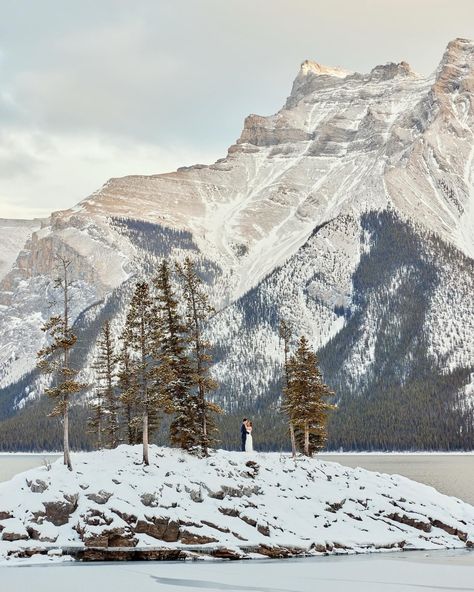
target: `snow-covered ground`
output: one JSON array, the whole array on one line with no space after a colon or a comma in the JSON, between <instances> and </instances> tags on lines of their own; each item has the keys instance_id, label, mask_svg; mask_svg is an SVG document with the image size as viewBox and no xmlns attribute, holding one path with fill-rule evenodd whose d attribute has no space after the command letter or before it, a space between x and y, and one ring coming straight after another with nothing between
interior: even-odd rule
<instances>
[{"instance_id":1,"label":"snow-covered ground","mask_svg":"<svg viewBox=\"0 0 474 592\"><path fill-rule=\"evenodd\" d=\"M385 550L466 548L474 539L474 507L457 499L443 495L432 488L397 475L386 475L314 459L299 458L296 462L289 456L276 453L258 454L219 451L207 459L198 459L176 449L152 447L150 467L141 465L141 447L120 446L117 450L74 454L74 472L69 472L59 460L50 466L35 468L0 485L0 557L5 559L60 550L96 559L118 558L123 554L138 558L155 553L157 557L174 551L175 555L233 557L287 556L295 554L360 553Z\"/></svg>"}]
</instances>

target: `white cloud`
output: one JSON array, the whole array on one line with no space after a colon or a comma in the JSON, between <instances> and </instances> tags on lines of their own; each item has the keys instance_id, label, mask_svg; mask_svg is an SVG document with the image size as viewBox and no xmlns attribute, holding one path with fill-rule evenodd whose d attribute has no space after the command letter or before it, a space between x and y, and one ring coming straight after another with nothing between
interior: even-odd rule
<instances>
[{"instance_id":1,"label":"white cloud","mask_svg":"<svg viewBox=\"0 0 474 592\"><path fill-rule=\"evenodd\" d=\"M78 134L54 134L16 130L0 134L0 217L28 218L48 216L53 210L70 207L96 190L109 178L133 174L154 174L174 170L180 166L214 161L219 155L180 147L165 148L142 142L132 142L126 138L108 137L90 133Z\"/></svg>"},{"instance_id":2,"label":"white cloud","mask_svg":"<svg viewBox=\"0 0 474 592\"><path fill-rule=\"evenodd\" d=\"M447 42L456 36L472 36L473 0L373 0L318 2L311 0L179 0L168 2L152 0L83 0L65 5L64 0L24 0L4 3L0 25L0 130L0 215L28 215L68 207L96 189L111 176L139 173L156 173L220 157L239 134L243 119L249 113L270 114L282 106L301 61L308 58L362 72L388 60L408 60L418 72L427 73L435 69Z\"/></svg>"}]
</instances>

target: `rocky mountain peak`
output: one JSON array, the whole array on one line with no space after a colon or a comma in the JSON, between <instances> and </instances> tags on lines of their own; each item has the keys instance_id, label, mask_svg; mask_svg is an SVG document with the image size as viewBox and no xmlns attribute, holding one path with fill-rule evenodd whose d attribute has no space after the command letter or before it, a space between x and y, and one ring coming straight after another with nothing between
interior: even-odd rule
<instances>
[{"instance_id":1,"label":"rocky mountain peak","mask_svg":"<svg viewBox=\"0 0 474 592\"><path fill-rule=\"evenodd\" d=\"M405 61L398 62L400 63L391 62L374 67L370 73L370 79L383 81L401 77L401 78L408 77L418 77L418 74L412 70L411 66Z\"/></svg>"},{"instance_id":2,"label":"rocky mountain peak","mask_svg":"<svg viewBox=\"0 0 474 592\"><path fill-rule=\"evenodd\" d=\"M436 73L436 85L435 90L449 92L459 90L461 86L466 90L470 92L474 91L474 40L458 38L452 41L448 44L442 59Z\"/></svg>"},{"instance_id":3,"label":"rocky mountain peak","mask_svg":"<svg viewBox=\"0 0 474 592\"><path fill-rule=\"evenodd\" d=\"M447 46L437 71L438 75L448 68L452 68L457 69L457 73L461 74L467 71L472 71L474 66L474 41L465 39L457 38L450 42Z\"/></svg>"},{"instance_id":4,"label":"rocky mountain peak","mask_svg":"<svg viewBox=\"0 0 474 592\"><path fill-rule=\"evenodd\" d=\"M305 60L301 65L299 74L302 76L306 76L309 74L320 76L324 75L329 76L334 76L340 78L345 77L351 73L350 71L337 67L332 67L323 65L317 62L309 60Z\"/></svg>"}]
</instances>

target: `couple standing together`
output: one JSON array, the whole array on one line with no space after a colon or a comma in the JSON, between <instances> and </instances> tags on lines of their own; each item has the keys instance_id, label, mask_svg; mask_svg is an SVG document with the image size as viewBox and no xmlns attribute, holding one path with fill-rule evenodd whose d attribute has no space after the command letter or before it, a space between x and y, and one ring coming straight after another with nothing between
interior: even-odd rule
<instances>
[{"instance_id":1,"label":"couple standing together","mask_svg":"<svg viewBox=\"0 0 474 592\"><path fill-rule=\"evenodd\" d=\"M242 422L241 429L241 448L242 452L253 452L252 422L248 419L244 418Z\"/></svg>"}]
</instances>

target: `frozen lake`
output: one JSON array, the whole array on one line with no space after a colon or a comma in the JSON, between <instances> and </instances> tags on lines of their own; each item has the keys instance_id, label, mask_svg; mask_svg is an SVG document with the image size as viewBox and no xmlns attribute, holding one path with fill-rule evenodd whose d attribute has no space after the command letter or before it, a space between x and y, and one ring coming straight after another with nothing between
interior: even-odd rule
<instances>
[{"instance_id":1,"label":"frozen lake","mask_svg":"<svg viewBox=\"0 0 474 592\"><path fill-rule=\"evenodd\" d=\"M366 556L329 557L276 561L261 560L242 562L211 562L155 563L73 564L68 563L51 566L0 567L0 581L4 590L27 590L33 585L35 592L58 592L64 590L75 592L103 590L118 592L136 590L143 592L188 592L204 590L208 592L350 592L407 592L419 590L426 592L461 592L474 590L474 551L449 551L389 553Z\"/></svg>"},{"instance_id":2,"label":"frozen lake","mask_svg":"<svg viewBox=\"0 0 474 592\"><path fill-rule=\"evenodd\" d=\"M46 462L52 462L61 456L58 454L50 454L46 453L42 454L16 454L0 453L0 482L9 480L15 475L19 473L42 465Z\"/></svg>"}]
</instances>

